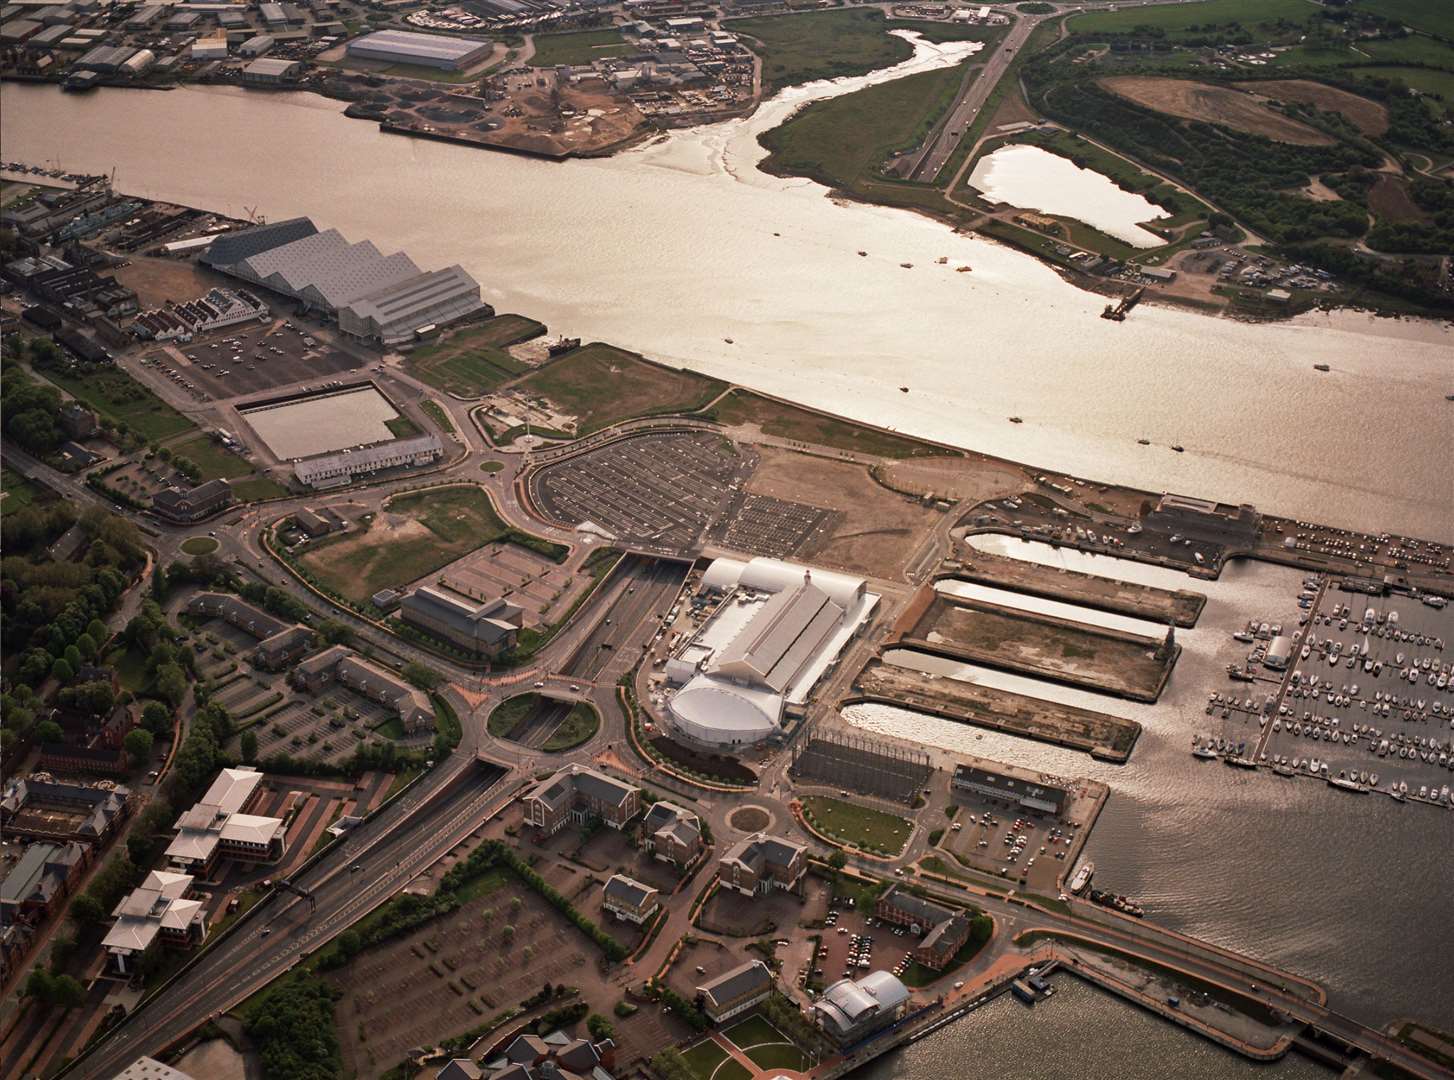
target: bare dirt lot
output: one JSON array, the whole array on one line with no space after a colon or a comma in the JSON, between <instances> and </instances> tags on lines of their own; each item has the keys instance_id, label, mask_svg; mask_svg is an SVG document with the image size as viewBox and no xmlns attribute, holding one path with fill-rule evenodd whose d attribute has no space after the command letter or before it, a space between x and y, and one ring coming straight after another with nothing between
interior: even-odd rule
<instances>
[{"instance_id":1,"label":"bare dirt lot","mask_svg":"<svg viewBox=\"0 0 1454 1080\"><path fill-rule=\"evenodd\" d=\"M1380 174L1368 196L1369 206L1381 221L1402 222L1427 220L1427 216L1413 200L1403 179L1389 174Z\"/></svg>"},{"instance_id":2,"label":"bare dirt lot","mask_svg":"<svg viewBox=\"0 0 1454 1080\"><path fill-rule=\"evenodd\" d=\"M933 495L970 504L1013 494L1031 488L1031 478L1025 469L1012 463L971 457L967 458L930 458L889 461L879 466L879 475L893 488L923 495Z\"/></svg>"},{"instance_id":3,"label":"bare dirt lot","mask_svg":"<svg viewBox=\"0 0 1454 1080\"><path fill-rule=\"evenodd\" d=\"M1256 95L1281 101L1310 104L1323 111L1342 113L1364 135L1378 136L1384 134L1388 127L1388 115L1384 106L1367 98L1336 88L1308 80L1247 81L1235 85Z\"/></svg>"},{"instance_id":4,"label":"bare dirt lot","mask_svg":"<svg viewBox=\"0 0 1454 1080\"><path fill-rule=\"evenodd\" d=\"M1331 145L1334 140L1313 128L1277 113L1252 94L1189 80L1147 76L1116 76L1099 80L1101 85L1116 94L1144 107L1186 119L1214 123L1240 131L1295 145Z\"/></svg>"},{"instance_id":5,"label":"bare dirt lot","mask_svg":"<svg viewBox=\"0 0 1454 1080\"><path fill-rule=\"evenodd\" d=\"M855 571L882 578L898 577L937 523L939 515L910 498L890 491L873 480L865 466L764 446L759 465L747 485L747 491L841 512L828 520L827 531L814 537L799 551L799 557L831 568Z\"/></svg>"},{"instance_id":6,"label":"bare dirt lot","mask_svg":"<svg viewBox=\"0 0 1454 1080\"><path fill-rule=\"evenodd\" d=\"M221 275L190 261L131 255L128 265L114 271L116 281L136 291L141 309L158 308L169 300L180 303L200 297L212 288L236 283Z\"/></svg>"}]
</instances>

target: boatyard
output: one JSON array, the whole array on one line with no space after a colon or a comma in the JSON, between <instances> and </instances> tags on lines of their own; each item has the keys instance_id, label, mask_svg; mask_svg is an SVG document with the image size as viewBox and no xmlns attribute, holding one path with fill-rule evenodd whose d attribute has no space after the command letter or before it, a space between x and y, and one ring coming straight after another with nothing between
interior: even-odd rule
<instances>
[{"instance_id":1,"label":"boatyard","mask_svg":"<svg viewBox=\"0 0 1454 1080\"><path fill-rule=\"evenodd\" d=\"M1232 692L1212 692L1206 706L1207 726L1192 740L1195 755L1288 778L1308 777L1353 794L1380 793L1400 802L1413 800L1450 808L1454 771L1454 664L1444 652L1454 619L1442 596L1373 596L1338 579L1313 576L1303 580L1295 626L1254 621L1234 635L1250 647L1246 664L1228 669L1236 684Z\"/></svg>"}]
</instances>

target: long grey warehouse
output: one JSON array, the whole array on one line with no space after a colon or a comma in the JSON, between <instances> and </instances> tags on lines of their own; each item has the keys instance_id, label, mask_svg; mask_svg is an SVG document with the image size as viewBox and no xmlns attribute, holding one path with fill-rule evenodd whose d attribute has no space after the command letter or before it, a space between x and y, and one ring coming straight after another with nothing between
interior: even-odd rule
<instances>
[{"instance_id":1,"label":"long grey warehouse","mask_svg":"<svg viewBox=\"0 0 1454 1080\"><path fill-rule=\"evenodd\" d=\"M366 35L348 44L347 51L350 56L362 59L378 60L439 68L447 70L464 70L488 56L494 45L490 42L472 38L454 37L394 30L383 30Z\"/></svg>"}]
</instances>

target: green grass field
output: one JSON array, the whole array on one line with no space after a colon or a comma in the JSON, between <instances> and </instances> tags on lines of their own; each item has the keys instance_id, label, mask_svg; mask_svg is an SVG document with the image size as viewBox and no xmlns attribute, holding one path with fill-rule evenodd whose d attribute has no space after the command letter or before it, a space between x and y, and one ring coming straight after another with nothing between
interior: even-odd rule
<instances>
[{"instance_id":1,"label":"green grass field","mask_svg":"<svg viewBox=\"0 0 1454 1080\"><path fill-rule=\"evenodd\" d=\"M463 486L431 489L394 497L363 534L347 534L309 547L298 560L321 584L350 599L361 603L383 588L400 586L426 576L476 548L498 540L519 543L559 561L568 549L509 528L496 512L488 494L480 488Z\"/></svg>"},{"instance_id":2,"label":"green grass field","mask_svg":"<svg viewBox=\"0 0 1454 1080\"><path fill-rule=\"evenodd\" d=\"M748 1071L712 1040L708 1039L701 1042L684 1052L682 1056L688 1066L700 1080L748 1080L751 1075Z\"/></svg>"},{"instance_id":3,"label":"green grass field","mask_svg":"<svg viewBox=\"0 0 1454 1080\"><path fill-rule=\"evenodd\" d=\"M41 373L44 377L113 422L120 423L148 442L159 441L192 429L195 425L148 390L120 368L108 368L79 377L51 370Z\"/></svg>"},{"instance_id":4,"label":"green grass field","mask_svg":"<svg viewBox=\"0 0 1454 1080\"><path fill-rule=\"evenodd\" d=\"M455 432L455 425L447 412L438 402L428 398L422 403L421 407L445 433Z\"/></svg>"},{"instance_id":5,"label":"green grass field","mask_svg":"<svg viewBox=\"0 0 1454 1080\"><path fill-rule=\"evenodd\" d=\"M1399 79L1409 87L1431 95L1436 93L1442 97L1442 101L1431 98L1426 99L1432 107L1442 111L1445 116L1454 115L1454 73L1429 69L1416 68L1371 66L1352 70L1348 73L1359 79L1377 76L1388 79Z\"/></svg>"},{"instance_id":6,"label":"green grass field","mask_svg":"<svg viewBox=\"0 0 1454 1080\"><path fill-rule=\"evenodd\" d=\"M506 353L505 346L537 336L545 330L541 323L517 315L502 315L452 334L435 343L415 351L408 357L407 370L420 380L447 392L466 398L478 397L530 369Z\"/></svg>"},{"instance_id":7,"label":"green grass field","mask_svg":"<svg viewBox=\"0 0 1454 1080\"><path fill-rule=\"evenodd\" d=\"M1127 33L1140 26L1154 27L1174 36L1193 32L1193 27L1238 22L1255 40L1267 40L1283 32L1274 25L1280 20L1302 24L1317 11L1307 0L1207 0L1202 3L1141 7L1121 10L1092 12L1075 16L1069 20L1069 30L1079 33Z\"/></svg>"},{"instance_id":8,"label":"green grass field","mask_svg":"<svg viewBox=\"0 0 1454 1080\"><path fill-rule=\"evenodd\" d=\"M237 455L226 450L206 435L198 436L170 446L174 455L186 457L195 463L201 471L201 479L205 481L219 478L230 479L251 474L254 470L253 465Z\"/></svg>"},{"instance_id":9,"label":"green grass field","mask_svg":"<svg viewBox=\"0 0 1454 1080\"><path fill-rule=\"evenodd\" d=\"M502 702L490 715L487 721L487 730L490 735L499 738L508 738L518 725L540 705L541 695L534 693L525 693Z\"/></svg>"},{"instance_id":10,"label":"green grass field","mask_svg":"<svg viewBox=\"0 0 1454 1080\"><path fill-rule=\"evenodd\" d=\"M803 807L817 830L840 841L893 854L900 852L906 844L911 831L911 824L904 818L868 807L825 796L810 796L802 799Z\"/></svg>"},{"instance_id":11,"label":"green grass field","mask_svg":"<svg viewBox=\"0 0 1454 1080\"><path fill-rule=\"evenodd\" d=\"M220 543L214 538L206 536L195 536L184 540L180 546L180 550L186 554L195 556L210 554L216 551Z\"/></svg>"},{"instance_id":12,"label":"green grass field","mask_svg":"<svg viewBox=\"0 0 1454 1080\"><path fill-rule=\"evenodd\" d=\"M571 710L564 721L559 725L542 746L542 750L549 752L561 752L577 747L596 735L600 728L600 717L593 707L585 703L577 703Z\"/></svg>"},{"instance_id":13,"label":"green grass field","mask_svg":"<svg viewBox=\"0 0 1454 1080\"><path fill-rule=\"evenodd\" d=\"M806 1071L810 1064L809 1057L786 1036L760 1014L753 1014L743 1021L734 1023L722 1034L761 1069L790 1069L796 1071Z\"/></svg>"},{"instance_id":14,"label":"green grass field","mask_svg":"<svg viewBox=\"0 0 1454 1080\"><path fill-rule=\"evenodd\" d=\"M1454 7L1445 0L1356 0L1356 8L1399 21L1410 27L1454 41Z\"/></svg>"},{"instance_id":15,"label":"green grass field","mask_svg":"<svg viewBox=\"0 0 1454 1080\"><path fill-rule=\"evenodd\" d=\"M626 42L618 30L611 29L571 33L537 34L534 38L535 52L528 64L533 67L546 68L561 65L589 65L595 60L626 55L634 51L634 47Z\"/></svg>"},{"instance_id":16,"label":"green grass field","mask_svg":"<svg viewBox=\"0 0 1454 1080\"><path fill-rule=\"evenodd\" d=\"M964 65L917 74L866 88L855 93L814 103L781 125L760 136L760 142L771 152L761 165L764 170L779 175L807 176L831 187L853 190L875 175L890 154L916 147L949 106L964 76Z\"/></svg>"},{"instance_id":17,"label":"green grass field","mask_svg":"<svg viewBox=\"0 0 1454 1080\"><path fill-rule=\"evenodd\" d=\"M287 488L268 477L264 476L230 483L235 498L240 502L250 502L279 497L288 494Z\"/></svg>"},{"instance_id":18,"label":"green grass field","mask_svg":"<svg viewBox=\"0 0 1454 1080\"><path fill-rule=\"evenodd\" d=\"M691 372L655 365L630 352L594 342L548 363L517 383L519 390L547 398L562 411L577 417L577 434L584 435L623 419L649 415L692 411L701 407L727 387L720 381Z\"/></svg>"},{"instance_id":19,"label":"green grass field","mask_svg":"<svg viewBox=\"0 0 1454 1080\"><path fill-rule=\"evenodd\" d=\"M1414 35L1398 40L1367 41L1358 43L1358 49L1378 60L1393 63L1416 63L1429 64L1454 70L1454 46L1425 36Z\"/></svg>"},{"instance_id":20,"label":"green grass field","mask_svg":"<svg viewBox=\"0 0 1454 1080\"><path fill-rule=\"evenodd\" d=\"M8 468L4 468L0 473L0 491L3 491L3 499L0 499L0 513L7 513L22 509L33 504L41 494L41 490L24 477Z\"/></svg>"},{"instance_id":21,"label":"green grass field","mask_svg":"<svg viewBox=\"0 0 1454 1080\"><path fill-rule=\"evenodd\" d=\"M719 423L730 425L758 424L765 434L840 449L893 458L933 455L945 452L910 439L854 424L850 421L824 416L758 396L747 391L735 390L712 408L711 413Z\"/></svg>"},{"instance_id":22,"label":"green grass field","mask_svg":"<svg viewBox=\"0 0 1454 1080\"><path fill-rule=\"evenodd\" d=\"M821 79L865 74L904 61L914 54L911 46L902 39L888 35L883 13L876 9L851 9L835 11L724 20L722 28L755 39L753 50L761 57L764 88L768 93L783 87Z\"/></svg>"}]
</instances>

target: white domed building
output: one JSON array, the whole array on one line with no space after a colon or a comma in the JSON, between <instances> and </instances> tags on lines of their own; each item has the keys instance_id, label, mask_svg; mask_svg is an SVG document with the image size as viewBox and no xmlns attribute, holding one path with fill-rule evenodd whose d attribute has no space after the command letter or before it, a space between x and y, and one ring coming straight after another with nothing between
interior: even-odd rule
<instances>
[{"instance_id":1,"label":"white domed building","mask_svg":"<svg viewBox=\"0 0 1454 1080\"><path fill-rule=\"evenodd\" d=\"M748 562L723 557L712 562L703 576L700 593L716 598L716 607L700 628L673 656L666 666L667 683L678 688L668 702L670 724L685 740L714 748L745 747L764 740L780 730L788 711L805 703L814 686L831 667L851 638L865 626L880 597L867 591L865 579L767 558L755 558Z\"/></svg>"}]
</instances>

